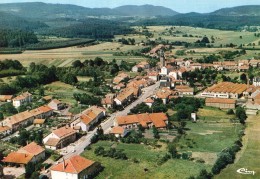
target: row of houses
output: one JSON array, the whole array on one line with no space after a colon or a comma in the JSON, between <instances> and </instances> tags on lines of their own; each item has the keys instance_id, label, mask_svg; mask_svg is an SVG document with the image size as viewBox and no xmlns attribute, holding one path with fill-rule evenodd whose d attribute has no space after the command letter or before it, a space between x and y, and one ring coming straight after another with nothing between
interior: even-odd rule
<instances>
[{"instance_id":1,"label":"row of houses","mask_svg":"<svg viewBox=\"0 0 260 179\"><path fill-rule=\"evenodd\" d=\"M41 106L35 109L29 111L25 111L12 116L8 117L1 122L0 132L1 131L3 132L1 134L4 136L16 131L18 131L20 128L29 126L29 125L33 124L34 119L41 119L49 117L53 115L53 109L46 105L45 106Z\"/></svg>"}]
</instances>

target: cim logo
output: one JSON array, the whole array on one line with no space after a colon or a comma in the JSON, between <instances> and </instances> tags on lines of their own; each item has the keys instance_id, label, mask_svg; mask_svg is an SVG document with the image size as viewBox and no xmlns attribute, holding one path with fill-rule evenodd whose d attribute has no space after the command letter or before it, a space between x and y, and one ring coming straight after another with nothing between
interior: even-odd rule
<instances>
[{"instance_id":1,"label":"cim logo","mask_svg":"<svg viewBox=\"0 0 260 179\"><path fill-rule=\"evenodd\" d=\"M237 170L237 173L250 175L250 174L254 175L257 173L254 171L249 171L249 170L245 168L241 168Z\"/></svg>"}]
</instances>

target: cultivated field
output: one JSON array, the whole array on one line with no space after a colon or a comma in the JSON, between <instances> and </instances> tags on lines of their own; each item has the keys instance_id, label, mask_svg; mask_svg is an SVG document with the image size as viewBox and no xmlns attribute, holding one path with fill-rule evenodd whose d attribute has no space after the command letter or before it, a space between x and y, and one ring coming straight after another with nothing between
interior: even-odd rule
<instances>
[{"instance_id":1,"label":"cultivated field","mask_svg":"<svg viewBox=\"0 0 260 179\"><path fill-rule=\"evenodd\" d=\"M52 65L60 67L65 67L71 65L72 62L78 59L82 60L89 59L93 59L98 56L106 60L111 60L115 59L118 60L137 61L141 61L145 59L143 57L129 56L113 56L114 53L118 52L122 52L126 53L132 50L137 50L143 47L128 45L123 45L119 43L115 42L102 42L96 45L85 47L72 47L56 49L48 50L44 50L26 51L21 54L0 54L0 60L8 59L12 59L19 60L23 65L28 66L32 62L40 63L44 64L48 66L52 66Z\"/></svg>"}]
</instances>

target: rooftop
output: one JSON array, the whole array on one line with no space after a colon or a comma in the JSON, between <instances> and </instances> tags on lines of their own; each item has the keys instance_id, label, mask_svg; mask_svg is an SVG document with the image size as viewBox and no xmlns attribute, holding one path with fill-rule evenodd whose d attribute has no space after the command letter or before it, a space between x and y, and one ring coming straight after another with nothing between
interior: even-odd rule
<instances>
[{"instance_id":1,"label":"rooftop","mask_svg":"<svg viewBox=\"0 0 260 179\"><path fill-rule=\"evenodd\" d=\"M89 167L95 163L96 162L87 159L78 155L77 155L70 158L65 160L65 161L58 164L50 168L52 169L50 170L57 171L68 173L72 173L77 174L81 172L85 169Z\"/></svg>"}]
</instances>

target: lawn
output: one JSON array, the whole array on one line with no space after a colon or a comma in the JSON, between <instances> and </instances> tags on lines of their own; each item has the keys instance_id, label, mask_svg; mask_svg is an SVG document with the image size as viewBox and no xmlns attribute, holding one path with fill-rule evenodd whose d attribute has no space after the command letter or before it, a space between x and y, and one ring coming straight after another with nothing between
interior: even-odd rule
<instances>
[{"instance_id":1,"label":"lawn","mask_svg":"<svg viewBox=\"0 0 260 179\"><path fill-rule=\"evenodd\" d=\"M229 147L238 139L238 135L242 128L242 124L234 124L230 122L230 119L235 117L232 115L227 115L226 112L215 108L203 108L205 109L200 109L197 115L199 120L195 123L187 122L186 129L186 135L182 136L178 143L178 147L180 151L185 152L192 152L194 157L198 159L203 159L206 163L213 164L216 159L218 153L227 147Z\"/></svg>"},{"instance_id":2,"label":"lawn","mask_svg":"<svg viewBox=\"0 0 260 179\"><path fill-rule=\"evenodd\" d=\"M260 119L259 121L260 116L259 115L257 116L250 116L247 120L247 127L245 131L245 135L243 138L243 146L241 151L237 154L236 159L234 164L230 165L227 166L220 174L215 177L218 179L227 179L231 176L234 178L239 179L256 178L260 178L260 159L259 161L260 152L259 147L260 149ZM239 174L235 171L241 168L245 168L249 170L250 171L254 171L257 173L254 175L245 175Z\"/></svg>"},{"instance_id":3,"label":"lawn","mask_svg":"<svg viewBox=\"0 0 260 179\"><path fill-rule=\"evenodd\" d=\"M70 104L75 104L76 102L74 98L73 99L73 94L76 93L88 93L88 92L78 89L68 84L63 83L58 81L59 82L54 82L45 86L45 91L46 95L50 95L55 97L62 101L63 102Z\"/></svg>"},{"instance_id":4,"label":"lawn","mask_svg":"<svg viewBox=\"0 0 260 179\"><path fill-rule=\"evenodd\" d=\"M99 161L105 168L98 176L97 178L156 178L160 179L169 178L186 178L192 175L197 175L202 168L210 169L209 165L186 160L175 159L171 159L165 163L159 166L155 163L166 153L165 145L160 148L153 149L153 147L139 144L130 144L116 143L104 141L101 141L91 146L92 150L86 150L82 155L87 158L95 161ZM129 160L118 160L106 157L96 156L93 151L98 146L103 146L106 150L112 146L118 149L122 149L127 156ZM134 163L133 159L139 160L139 163ZM144 172L144 168L148 168L148 172Z\"/></svg>"}]
</instances>

